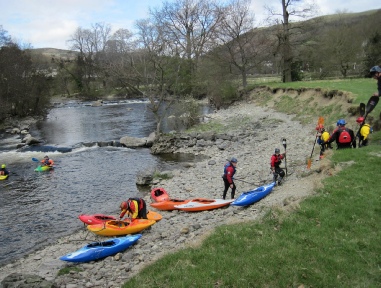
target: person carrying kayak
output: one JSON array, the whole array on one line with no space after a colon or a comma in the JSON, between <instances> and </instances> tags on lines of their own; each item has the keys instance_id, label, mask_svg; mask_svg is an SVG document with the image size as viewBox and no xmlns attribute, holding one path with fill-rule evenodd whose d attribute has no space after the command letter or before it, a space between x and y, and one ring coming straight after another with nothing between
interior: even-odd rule
<instances>
[{"instance_id":1,"label":"person carrying kayak","mask_svg":"<svg viewBox=\"0 0 381 288\"><path fill-rule=\"evenodd\" d=\"M371 128L369 124L365 123L363 125L364 119L365 121L364 117L358 117L356 120L356 121L361 127L360 132L359 130L359 135L355 135L360 138L359 144L359 148L363 146L367 146L368 144L368 136L371 132Z\"/></svg>"},{"instance_id":2,"label":"person carrying kayak","mask_svg":"<svg viewBox=\"0 0 381 288\"><path fill-rule=\"evenodd\" d=\"M121 212L118 219L122 219L126 213L133 219L147 219L147 213L146 202L141 198L130 198L126 201L123 201L120 205Z\"/></svg>"},{"instance_id":3,"label":"person carrying kayak","mask_svg":"<svg viewBox=\"0 0 381 288\"><path fill-rule=\"evenodd\" d=\"M271 157L270 163L272 174L273 172L273 181L276 182L278 179L278 186L279 185L283 184L282 183L283 178L285 175L284 169L280 168L280 165L285 156L286 152L282 154L280 154L280 149L276 147L274 152L275 152ZM279 181L278 178L278 176L280 176L279 179Z\"/></svg>"},{"instance_id":4,"label":"person carrying kayak","mask_svg":"<svg viewBox=\"0 0 381 288\"><path fill-rule=\"evenodd\" d=\"M43 166L48 166L53 167L54 163L55 162L51 159L48 159L50 158L46 155L42 161L41 159L41 164L42 162Z\"/></svg>"},{"instance_id":5,"label":"person carrying kayak","mask_svg":"<svg viewBox=\"0 0 381 288\"><path fill-rule=\"evenodd\" d=\"M334 141L336 141L337 147L337 149L352 148L350 147L356 148L356 138L355 138L353 130L349 128L345 127L346 123L347 122L343 119L339 119L337 123L338 124L338 128L334 130L334 131L330 137L327 141L323 143L324 145L332 143Z\"/></svg>"},{"instance_id":6,"label":"person carrying kayak","mask_svg":"<svg viewBox=\"0 0 381 288\"><path fill-rule=\"evenodd\" d=\"M222 177L224 182L223 200L224 199L225 200L228 189L231 188L231 199L234 199L236 188L233 177L236 172L237 160L236 158L232 157L226 164L225 162L224 169L224 173Z\"/></svg>"},{"instance_id":7,"label":"person carrying kayak","mask_svg":"<svg viewBox=\"0 0 381 288\"><path fill-rule=\"evenodd\" d=\"M4 164L2 164L1 167L0 171L0 175L7 176L5 175L9 175L9 171L6 169L6 165Z\"/></svg>"}]
</instances>

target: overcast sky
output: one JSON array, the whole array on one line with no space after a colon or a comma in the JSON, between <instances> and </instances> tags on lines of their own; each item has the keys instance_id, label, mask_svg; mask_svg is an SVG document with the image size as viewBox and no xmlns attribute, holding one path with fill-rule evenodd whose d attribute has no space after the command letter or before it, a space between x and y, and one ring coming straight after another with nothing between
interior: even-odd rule
<instances>
[{"instance_id":1,"label":"overcast sky","mask_svg":"<svg viewBox=\"0 0 381 288\"><path fill-rule=\"evenodd\" d=\"M29 43L35 48L53 48L68 49L67 41L78 27L87 28L91 28L91 25L97 23L105 23L111 25L113 32L120 28L126 28L134 32L134 21L148 17L149 8L155 8L160 7L164 0L44 0L0 0L0 7L1 11L0 24L18 44ZM361 12L376 9L381 9L381 1L369 0L315 0L320 10L320 15L334 14L340 12ZM279 8L281 0L252 0L252 9L255 15L258 27L260 22L265 16L264 4Z\"/></svg>"}]
</instances>

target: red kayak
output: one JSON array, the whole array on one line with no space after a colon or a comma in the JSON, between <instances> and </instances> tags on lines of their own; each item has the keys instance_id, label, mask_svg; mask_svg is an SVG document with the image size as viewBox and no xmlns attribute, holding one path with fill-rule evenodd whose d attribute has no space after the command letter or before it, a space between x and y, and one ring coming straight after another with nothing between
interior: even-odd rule
<instances>
[{"instance_id":1,"label":"red kayak","mask_svg":"<svg viewBox=\"0 0 381 288\"><path fill-rule=\"evenodd\" d=\"M82 214L77 217L82 221L82 222L89 225L102 224L108 221L113 220L117 220L117 218L113 216L101 214L93 214L89 215L85 214ZM148 210L147 213L147 219L150 220L160 221L162 219L162 215L156 212Z\"/></svg>"},{"instance_id":2,"label":"red kayak","mask_svg":"<svg viewBox=\"0 0 381 288\"><path fill-rule=\"evenodd\" d=\"M78 216L79 219L86 224L90 225L97 224L101 224L107 221L114 220L116 220L116 217L111 216L102 214L96 214L88 215L82 214Z\"/></svg>"},{"instance_id":3,"label":"red kayak","mask_svg":"<svg viewBox=\"0 0 381 288\"><path fill-rule=\"evenodd\" d=\"M151 191L151 198L156 202L160 202L165 201L169 199L169 195L168 194L164 188L153 188Z\"/></svg>"}]
</instances>

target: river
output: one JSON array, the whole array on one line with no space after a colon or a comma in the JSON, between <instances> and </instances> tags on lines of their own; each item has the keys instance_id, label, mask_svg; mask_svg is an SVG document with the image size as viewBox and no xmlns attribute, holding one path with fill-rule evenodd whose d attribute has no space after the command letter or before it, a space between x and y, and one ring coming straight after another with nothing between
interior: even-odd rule
<instances>
[{"instance_id":1,"label":"river","mask_svg":"<svg viewBox=\"0 0 381 288\"><path fill-rule=\"evenodd\" d=\"M20 141L19 136L2 135L0 142L0 162L6 164L11 173L9 179L0 182L0 244L0 266L17 259L83 227L77 215L100 213L117 216L119 212L119 203L128 197L145 196L150 193L149 188L141 189L135 185L137 173L151 169L170 170L176 167L180 161L189 161L193 159L191 155L169 155L162 157L151 155L149 148L131 149L120 147L100 147L96 145L83 145L87 143L118 140L123 136L146 137L155 130L156 124L152 113L147 107L148 101L108 101L99 107L92 107L90 103L71 101L51 109L46 119L38 123L31 129L32 135L45 141L44 147L70 148L70 153L52 152L48 149L43 151L19 151L14 148ZM42 159L46 154L56 162L55 170L47 172L34 172L38 163L33 162L32 158ZM202 112L208 112L208 107L202 107ZM168 129L163 122L164 130Z\"/></svg>"}]
</instances>

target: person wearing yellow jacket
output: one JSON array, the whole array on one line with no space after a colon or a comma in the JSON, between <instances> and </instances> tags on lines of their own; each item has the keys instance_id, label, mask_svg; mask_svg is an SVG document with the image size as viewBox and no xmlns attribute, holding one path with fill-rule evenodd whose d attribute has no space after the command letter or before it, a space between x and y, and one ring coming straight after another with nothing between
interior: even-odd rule
<instances>
[{"instance_id":1,"label":"person wearing yellow jacket","mask_svg":"<svg viewBox=\"0 0 381 288\"><path fill-rule=\"evenodd\" d=\"M320 155L320 159L321 159L325 156L323 156L325 150L328 149L333 149L333 148L330 143L328 144L327 142L330 137L330 136L329 132L325 131L324 125L320 124L315 127L315 129L318 131L317 137L318 136L317 142L321 147ZM324 144L325 143L327 144Z\"/></svg>"},{"instance_id":2,"label":"person wearing yellow jacket","mask_svg":"<svg viewBox=\"0 0 381 288\"><path fill-rule=\"evenodd\" d=\"M370 133L371 129L370 125L366 123L365 124L361 124L364 122L364 117L358 117L356 120L356 121L361 127L360 132L359 130L359 135L356 136L359 137L360 141L359 143L359 147L366 146L368 145L368 136Z\"/></svg>"}]
</instances>

